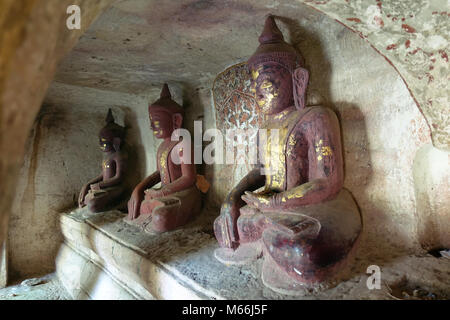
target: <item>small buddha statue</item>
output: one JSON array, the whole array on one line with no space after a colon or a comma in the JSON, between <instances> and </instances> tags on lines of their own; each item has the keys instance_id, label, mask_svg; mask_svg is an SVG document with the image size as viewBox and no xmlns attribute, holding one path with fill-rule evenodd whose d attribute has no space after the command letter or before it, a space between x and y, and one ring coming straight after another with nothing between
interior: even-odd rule
<instances>
[{"instance_id":1,"label":"small buddha statue","mask_svg":"<svg viewBox=\"0 0 450 320\"><path fill-rule=\"evenodd\" d=\"M292 46L286 43L272 16L268 15L263 31L259 39L260 45L247 63L252 79L252 92L265 119L262 128L267 130L267 139L264 145L260 138L258 144L261 157L258 165L246 175L228 195L221 208L221 212L214 224L214 232L221 248L215 250L216 259L227 264L244 264L261 257L263 261L262 274L263 283L274 290L284 293L294 292L301 287L323 283L342 269L361 232L362 222L357 206L350 194L343 187L344 175L339 121L331 109L321 106L305 106L305 96L309 75L303 64L303 59ZM278 142L270 132L274 130L278 131Z\"/></svg>"},{"instance_id":2,"label":"small buddha statue","mask_svg":"<svg viewBox=\"0 0 450 320\"><path fill-rule=\"evenodd\" d=\"M120 201L125 190L124 183L124 177L126 168L127 154L122 147L124 143L125 128L115 123L111 109L109 109L106 119L106 124L101 130L99 134L99 139L100 147L103 152L102 173L88 182L82 189L79 195L78 203L80 208L87 206L92 213L104 211L111 208Z\"/></svg>"},{"instance_id":3,"label":"small buddha statue","mask_svg":"<svg viewBox=\"0 0 450 320\"><path fill-rule=\"evenodd\" d=\"M184 225L200 212L202 201L201 193L198 187L197 180L201 178L196 174L196 168L192 158L193 153L192 144L188 143L190 157L183 157L182 141L171 141L173 131L182 127L183 117L183 108L171 99L171 95L167 84L164 84L159 99L148 107L151 127L156 138L163 139L157 151L157 170L136 186L128 203L128 215L125 219L126 222L139 226L149 233L170 231ZM151 188L160 182L161 188ZM207 191L200 187L203 191Z\"/></svg>"}]
</instances>

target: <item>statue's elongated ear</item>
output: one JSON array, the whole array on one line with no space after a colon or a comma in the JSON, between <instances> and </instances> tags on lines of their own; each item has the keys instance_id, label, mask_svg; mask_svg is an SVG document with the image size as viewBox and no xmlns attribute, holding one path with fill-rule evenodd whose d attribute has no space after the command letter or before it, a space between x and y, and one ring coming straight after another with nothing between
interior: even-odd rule
<instances>
[{"instance_id":1,"label":"statue's elongated ear","mask_svg":"<svg viewBox=\"0 0 450 320\"><path fill-rule=\"evenodd\" d=\"M113 146L116 152L120 150L121 144L121 140L123 140L119 137L114 137L113 140Z\"/></svg>"},{"instance_id":2,"label":"statue's elongated ear","mask_svg":"<svg viewBox=\"0 0 450 320\"><path fill-rule=\"evenodd\" d=\"M183 119L183 116L179 113L175 113L172 118L173 120L173 125L174 129L178 129L181 128Z\"/></svg>"},{"instance_id":3,"label":"statue's elongated ear","mask_svg":"<svg viewBox=\"0 0 450 320\"><path fill-rule=\"evenodd\" d=\"M305 107L306 95L306 89L308 84L309 78L309 72L305 69L300 67L296 69L295 69L293 73L293 87L294 101L295 105L298 110L302 109Z\"/></svg>"}]
</instances>

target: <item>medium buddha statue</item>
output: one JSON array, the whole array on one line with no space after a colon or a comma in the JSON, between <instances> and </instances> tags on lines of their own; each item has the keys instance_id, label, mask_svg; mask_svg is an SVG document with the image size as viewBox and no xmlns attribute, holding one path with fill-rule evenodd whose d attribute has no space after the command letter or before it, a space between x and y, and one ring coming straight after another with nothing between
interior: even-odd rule
<instances>
[{"instance_id":1,"label":"medium buddha statue","mask_svg":"<svg viewBox=\"0 0 450 320\"><path fill-rule=\"evenodd\" d=\"M115 123L111 109L109 109L106 119L106 124L101 130L99 134L99 139L100 147L103 152L102 173L88 182L82 189L79 195L78 203L80 208L87 206L91 212L100 212L111 208L120 201L125 190L124 183L124 177L126 168L127 154L122 147L124 143L125 128Z\"/></svg>"},{"instance_id":2,"label":"medium buddha statue","mask_svg":"<svg viewBox=\"0 0 450 320\"><path fill-rule=\"evenodd\" d=\"M225 264L244 264L262 257L262 280L265 285L278 292L290 293L305 287L323 283L338 274L353 253L362 228L361 217L357 206L349 192L343 189L344 174L339 121L332 110L322 106L305 106L305 95L310 73L303 67L303 59L292 46L286 43L272 16L268 16L262 33L259 38L260 45L247 63L252 79L252 91L265 120L261 128L266 130L266 141L257 140L261 156L257 166L247 174L227 196L221 208L220 216L214 222L214 232L220 246L215 252L216 258ZM274 129L278 134L272 136Z\"/></svg>"},{"instance_id":3,"label":"medium buddha statue","mask_svg":"<svg viewBox=\"0 0 450 320\"><path fill-rule=\"evenodd\" d=\"M148 107L151 127L156 138L163 139L157 151L157 170L136 186L128 203L128 215L125 219L126 222L139 226L149 233L170 231L184 225L200 212L202 201L201 193L197 186L197 180L201 178L196 174L196 169L193 159L193 149L191 143L185 144L190 148L189 157L183 156L183 141L171 141L173 131L182 127L183 117L183 108L171 99L171 95L167 84L164 84L159 99ZM152 188L160 182L161 188Z\"/></svg>"}]
</instances>

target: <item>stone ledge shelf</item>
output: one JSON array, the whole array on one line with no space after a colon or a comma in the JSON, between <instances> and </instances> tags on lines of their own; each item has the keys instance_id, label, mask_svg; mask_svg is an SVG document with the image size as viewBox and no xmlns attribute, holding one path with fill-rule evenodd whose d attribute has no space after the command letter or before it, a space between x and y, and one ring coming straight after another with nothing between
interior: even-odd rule
<instances>
[{"instance_id":1,"label":"stone ledge shelf","mask_svg":"<svg viewBox=\"0 0 450 320\"><path fill-rule=\"evenodd\" d=\"M359 259L357 264L363 267L364 271L333 288L317 293L307 292L302 296L285 296L274 292L263 285L259 277L260 260L249 266L227 266L214 259L214 250L218 246L211 229L213 217L205 211L193 222L181 229L161 234L145 234L136 227L127 224L121 219L126 215L118 211L112 211L89 215L86 209L78 209L73 212L62 214L60 221L65 241L60 250L56 263L58 277L74 299L388 299L393 297L389 295L386 286L379 290L368 290L366 283L368 274L363 273L369 264ZM383 267L382 281L392 283L400 281L406 274L410 280L425 278L423 272L427 273L431 282L426 284L429 288L438 286L449 289L450 285L449 263L428 255L424 257L406 256L388 267Z\"/></svg>"}]
</instances>

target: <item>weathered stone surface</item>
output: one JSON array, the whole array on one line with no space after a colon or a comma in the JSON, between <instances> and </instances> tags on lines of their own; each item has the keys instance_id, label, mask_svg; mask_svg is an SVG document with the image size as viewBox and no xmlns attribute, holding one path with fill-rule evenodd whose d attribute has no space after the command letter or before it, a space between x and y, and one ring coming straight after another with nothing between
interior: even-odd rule
<instances>
[{"instance_id":1,"label":"weathered stone surface","mask_svg":"<svg viewBox=\"0 0 450 320\"><path fill-rule=\"evenodd\" d=\"M35 278L27 279L21 282L20 285L23 286L27 286L29 287L43 284L47 282L48 282L48 278L44 277L40 277L42 278Z\"/></svg>"},{"instance_id":2,"label":"weathered stone surface","mask_svg":"<svg viewBox=\"0 0 450 320\"><path fill-rule=\"evenodd\" d=\"M169 79L176 81L196 80L201 82L224 69L226 65L249 56L257 41L249 39L256 31L249 32L266 13L271 12L282 17L301 38L305 37L288 18L298 20L305 17L319 16L304 5L311 6L348 27L370 43L376 51L384 56L399 73L407 85L417 103L417 107L423 112L433 133L433 140L436 147L449 150L449 120L445 115L448 111L446 84L448 80L448 60L449 8L445 0L433 1L429 0L398 2L364 0L355 2L340 1L285 1L281 3L268 1L225 2L221 1L199 2L190 0L171 3L141 1L122 1L112 6L87 33L75 50L65 59L57 76L57 80L74 84L105 87L114 90L124 86L133 92L146 90L144 84L129 76L133 70L139 69L138 78ZM117 36L110 42L109 36L123 31L123 36ZM144 61L162 61L150 67ZM130 71L125 73L115 72L122 68ZM127 57L127 65L122 64L122 57ZM197 61L202 61L202 68L197 68ZM99 77L105 71L109 77ZM157 16L153 14L154 9L159 11ZM177 46L177 51L168 49ZM108 21L116 21L111 26ZM208 49L213 42L214 48ZM209 57L204 57L205 51ZM170 63L164 63L161 58Z\"/></svg>"},{"instance_id":3,"label":"weathered stone surface","mask_svg":"<svg viewBox=\"0 0 450 320\"><path fill-rule=\"evenodd\" d=\"M108 4L110 0L91 1L83 0L67 0L55 2L51 1L21 1L7 0L0 3L0 28L2 35L0 39L0 147L2 154L0 161L0 191L2 195L0 202L0 244L7 234L8 219L10 212L20 167L23 161L25 143L28 136L49 84L52 79L59 61L73 46L101 10ZM67 29L65 24L67 16L66 9L71 4L77 4L85 8L82 12L81 18L83 22L80 30L71 31Z\"/></svg>"},{"instance_id":4,"label":"weathered stone surface","mask_svg":"<svg viewBox=\"0 0 450 320\"><path fill-rule=\"evenodd\" d=\"M0 289L0 300L66 300L70 300L71 298L69 294L62 285L62 284L57 278L55 273L53 273L40 278L36 279L43 282L32 286L26 286L19 284L14 283L6 288Z\"/></svg>"},{"instance_id":5,"label":"weathered stone surface","mask_svg":"<svg viewBox=\"0 0 450 320\"><path fill-rule=\"evenodd\" d=\"M279 294L265 287L260 280L261 259L248 266L227 266L214 259L214 250L218 247L211 231L204 226L209 224L207 214L203 214L199 219L182 229L155 236L143 234L122 221L123 214L116 211L91 215L86 219L81 209L61 216L61 226L67 241L62 247L57 260L57 274L73 297L79 299L272 299L393 299L386 285L397 283L406 277L410 283L435 293L441 298L450 297L450 268L446 261L430 256L406 256L392 260L380 259L367 260L363 255L357 256L355 264L351 266L352 276L332 289L311 291L305 289L298 297ZM369 290L366 284L368 276L365 272L368 266L375 264L381 266L381 290Z\"/></svg>"}]
</instances>

